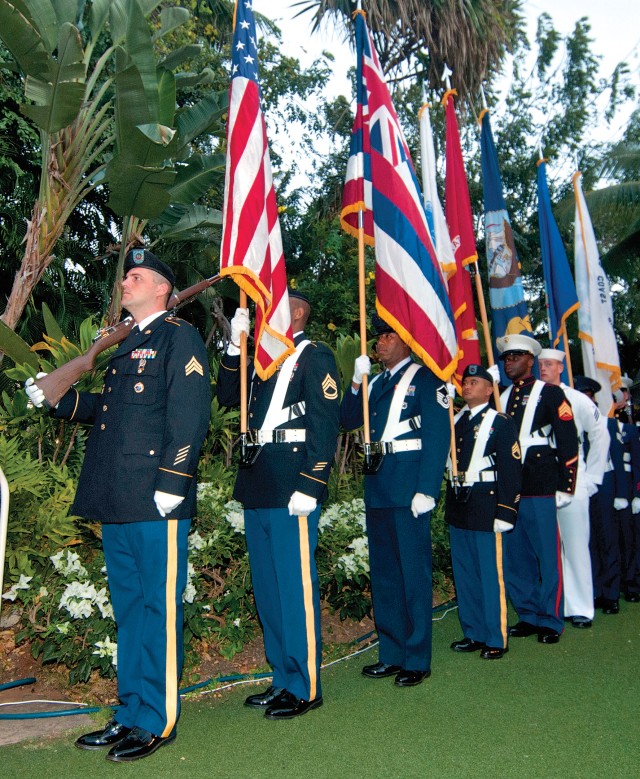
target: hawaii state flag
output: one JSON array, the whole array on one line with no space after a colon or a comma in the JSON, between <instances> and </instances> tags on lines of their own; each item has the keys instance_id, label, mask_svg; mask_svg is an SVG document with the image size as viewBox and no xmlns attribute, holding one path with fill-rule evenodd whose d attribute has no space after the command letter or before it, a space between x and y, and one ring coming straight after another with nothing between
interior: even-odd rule
<instances>
[{"instance_id":1,"label":"hawaii state flag","mask_svg":"<svg viewBox=\"0 0 640 779\"><path fill-rule=\"evenodd\" d=\"M476 262L478 256L476 248L470 199L463 159L458 126L453 97L457 93L453 90L448 90L443 97L446 115L446 160L445 201L446 217L455 260L455 272L448 277L449 296L455 319L458 345L460 356L455 375L455 383L460 387L464 370L468 364L481 364L480 352L469 265Z\"/></svg>"},{"instance_id":2,"label":"hawaii state flag","mask_svg":"<svg viewBox=\"0 0 640 779\"><path fill-rule=\"evenodd\" d=\"M481 162L483 182L483 194L485 217L485 236L488 267L490 305L492 313L492 336L495 345L496 338L509 334L531 333L532 329L521 276L521 268L515 245L509 216L504 199L496 149L493 138L488 109L481 112ZM501 375L506 384L503 368L501 364Z\"/></svg>"},{"instance_id":3,"label":"hawaii state flag","mask_svg":"<svg viewBox=\"0 0 640 779\"><path fill-rule=\"evenodd\" d=\"M585 374L599 382L603 388L596 396L599 408L604 414L613 415L612 392L621 386L621 373L617 343L614 330L614 323L609 281L601 266L595 235L581 185L581 172L576 172L573 177L575 200L575 274L577 291L580 307L578 311L579 335L582 344L583 366Z\"/></svg>"},{"instance_id":4,"label":"hawaii state flag","mask_svg":"<svg viewBox=\"0 0 640 779\"><path fill-rule=\"evenodd\" d=\"M538 213L543 273L547 297L547 306L550 330L549 335L551 348L562 348L560 342L566 331L566 320L580 305L564 246L553 214L546 174L546 164L544 160L539 160L537 177L538 191Z\"/></svg>"},{"instance_id":5,"label":"hawaii state flag","mask_svg":"<svg viewBox=\"0 0 640 779\"><path fill-rule=\"evenodd\" d=\"M439 378L448 381L457 367L458 353L454 320L445 283L431 238L414 168L362 11L355 12L358 65L358 105L353 129L351 149L352 158L348 164L342 211L342 224L350 233L357 232L357 216L362 202L367 210L363 214L365 240L375 244L377 310L380 315Z\"/></svg>"},{"instance_id":6,"label":"hawaii state flag","mask_svg":"<svg viewBox=\"0 0 640 779\"><path fill-rule=\"evenodd\" d=\"M227 153L221 251L221 276L231 276L256 304L254 366L258 375L264 380L273 374L279 365L293 350L293 343L282 240L272 176L265 122L260 103L256 30L251 2L236 2L232 59L232 73L229 96L229 115L227 129Z\"/></svg>"}]
</instances>

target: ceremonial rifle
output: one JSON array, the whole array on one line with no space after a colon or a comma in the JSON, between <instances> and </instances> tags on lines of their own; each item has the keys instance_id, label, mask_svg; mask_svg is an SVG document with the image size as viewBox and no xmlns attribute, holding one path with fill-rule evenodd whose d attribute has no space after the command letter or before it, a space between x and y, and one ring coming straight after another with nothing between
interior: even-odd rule
<instances>
[{"instance_id":1,"label":"ceremonial rifle","mask_svg":"<svg viewBox=\"0 0 640 779\"><path fill-rule=\"evenodd\" d=\"M114 326L98 329L92 345L85 353L74 358L45 376L37 380L36 384L44 392L46 405L50 408L55 406L74 383L85 373L94 369L97 356L109 348L124 341L134 325L133 317L129 316ZM190 302L206 289L222 280L222 276L218 274L171 295L167 307L168 311L174 311Z\"/></svg>"}]
</instances>

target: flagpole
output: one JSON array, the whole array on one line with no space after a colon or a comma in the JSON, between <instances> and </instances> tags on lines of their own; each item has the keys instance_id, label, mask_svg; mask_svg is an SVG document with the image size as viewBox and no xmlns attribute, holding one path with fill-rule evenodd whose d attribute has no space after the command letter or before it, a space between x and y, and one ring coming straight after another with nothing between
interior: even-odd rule
<instances>
[{"instance_id":1,"label":"flagpole","mask_svg":"<svg viewBox=\"0 0 640 779\"><path fill-rule=\"evenodd\" d=\"M362 207L358 212L358 273L359 307L360 355L367 356L366 308L365 279L364 223ZM362 394L363 422L364 444L371 444L368 393L368 375L364 374L362 380L361 390Z\"/></svg>"},{"instance_id":2,"label":"flagpole","mask_svg":"<svg viewBox=\"0 0 640 779\"><path fill-rule=\"evenodd\" d=\"M240 430L241 434L246 434L247 430L248 395L247 388L248 390L247 374L248 370L247 357L247 333L242 331L240 341ZM247 308L247 293L241 288L239 294L239 306L242 308Z\"/></svg>"},{"instance_id":3,"label":"flagpole","mask_svg":"<svg viewBox=\"0 0 640 779\"><path fill-rule=\"evenodd\" d=\"M480 314L489 367L495 365L495 361L488 320L487 310L480 275L479 265L477 259L473 263L476 292ZM493 388L493 393L497 412L502 411L499 389L498 384L494 381Z\"/></svg>"},{"instance_id":4,"label":"flagpole","mask_svg":"<svg viewBox=\"0 0 640 779\"><path fill-rule=\"evenodd\" d=\"M562 335L563 339L563 343L565 355L565 363L566 365L569 383L569 386L573 388L574 387L571 359L569 349L569 345L566 330L566 323L565 328Z\"/></svg>"}]
</instances>

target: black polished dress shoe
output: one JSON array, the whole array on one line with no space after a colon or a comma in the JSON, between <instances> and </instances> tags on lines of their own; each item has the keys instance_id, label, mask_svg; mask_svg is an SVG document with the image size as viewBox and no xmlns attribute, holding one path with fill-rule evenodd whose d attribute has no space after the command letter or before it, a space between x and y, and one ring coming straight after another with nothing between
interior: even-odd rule
<instances>
[{"instance_id":1,"label":"black polished dress shoe","mask_svg":"<svg viewBox=\"0 0 640 779\"><path fill-rule=\"evenodd\" d=\"M516 625L508 628L508 633L510 637L527 637L538 633L538 628L530 623L523 621L519 621Z\"/></svg>"},{"instance_id":2,"label":"black polished dress shoe","mask_svg":"<svg viewBox=\"0 0 640 779\"><path fill-rule=\"evenodd\" d=\"M111 719L102 730L90 732L79 737L75 742L75 746L81 749L90 750L95 750L107 747L112 747L123 739L130 733L131 729Z\"/></svg>"},{"instance_id":3,"label":"black polished dress shoe","mask_svg":"<svg viewBox=\"0 0 640 779\"><path fill-rule=\"evenodd\" d=\"M375 679L380 678L384 678L395 675L402 670L401 666L388 664L380 662L376 664L363 667L362 674L367 677Z\"/></svg>"},{"instance_id":4,"label":"black polished dress shoe","mask_svg":"<svg viewBox=\"0 0 640 779\"><path fill-rule=\"evenodd\" d=\"M619 614L619 604L618 600L608 599L603 599L603 603L602 610L603 614Z\"/></svg>"},{"instance_id":5,"label":"black polished dress shoe","mask_svg":"<svg viewBox=\"0 0 640 779\"><path fill-rule=\"evenodd\" d=\"M500 659L508 652L508 648L495 647L491 647L485 646L480 653L480 658L490 660Z\"/></svg>"},{"instance_id":6,"label":"black polished dress shoe","mask_svg":"<svg viewBox=\"0 0 640 779\"><path fill-rule=\"evenodd\" d=\"M593 621L585 616L576 615L576 616L571 617L571 622L574 627L581 629L587 629L592 627Z\"/></svg>"},{"instance_id":7,"label":"black polished dress shoe","mask_svg":"<svg viewBox=\"0 0 640 779\"><path fill-rule=\"evenodd\" d=\"M284 688L278 688L271 685L267 690L262 693L255 694L247 697L243 705L253 708L264 710L277 701L285 691Z\"/></svg>"},{"instance_id":8,"label":"black polished dress shoe","mask_svg":"<svg viewBox=\"0 0 640 779\"><path fill-rule=\"evenodd\" d=\"M552 628L544 627L540 627L538 630L538 642L545 644L554 644L559 642L560 638L560 633Z\"/></svg>"},{"instance_id":9,"label":"black polished dress shoe","mask_svg":"<svg viewBox=\"0 0 640 779\"><path fill-rule=\"evenodd\" d=\"M274 720L291 719L304 714L311 710L319 707L323 705L323 701L322 696L311 701L297 698L289 692L285 690L278 700L265 711L265 717Z\"/></svg>"},{"instance_id":10,"label":"black polished dress shoe","mask_svg":"<svg viewBox=\"0 0 640 779\"><path fill-rule=\"evenodd\" d=\"M602 608L605 603L606 599L601 596L598 596L594 598L594 607L597 608Z\"/></svg>"},{"instance_id":11,"label":"black polished dress shoe","mask_svg":"<svg viewBox=\"0 0 640 779\"><path fill-rule=\"evenodd\" d=\"M640 601L640 595L639 593L631 592L626 592L624 598L625 596L625 601L632 603L639 603Z\"/></svg>"},{"instance_id":12,"label":"black polished dress shoe","mask_svg":"<svg viewBox=\"0 0 640 779\"><path fill-rule=\"evenodd\" d=\"M134 727L127 736L114 746L107 754L106 759L115 762L130 762L147 757L157 751L160 747L173 742L176 737L176 732L175 728L169 736L165 737L157 736L142 728L138 727Z\"/></svg>"},{"instance_id":13,"label":"black polished dress shoe","mask_svg":"<svg viewBox=\"0 0 640 779\"><path fill-rule=\"evenodd\" d=\"M485 645L481 642L477 642L469 638L465 637L462 639L454 642L449 646L453 651L469 653L481 650Z\"/></svg>"},{"instance_id":14,"label":"black polished dress shoe","mask_svg":"<svg viewBox=\"0 0 640 779\"><path fill-rule=\"evenodd\" d=\"M396 676L394 684L400 687L410 687L415 686L431 676L431 671L423 671L401 670Z\"/></svg>"}]
</instances>

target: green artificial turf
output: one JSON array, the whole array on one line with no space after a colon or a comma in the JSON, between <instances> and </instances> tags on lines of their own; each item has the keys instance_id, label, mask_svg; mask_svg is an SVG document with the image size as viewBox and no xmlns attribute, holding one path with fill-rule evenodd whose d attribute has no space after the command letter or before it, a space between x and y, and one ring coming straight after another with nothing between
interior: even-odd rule
<instances>
[{"instance_id":1,"label":"green artificial turf","mask_svg":"<svg viewBox=\"0 0 640 779\"><path fill-rule=\"evenodd\" d=\"M482 661L477 654L456 654L448 648L452 640L461 637L456 611L434 623L432 678L415 688L394 688L393 679L369 680L360 675L361 665L378 661L376 648L322 671L325 706L293 721L271 722L256 711L242 707L244 696L261 688L256 684L184 701L177 742L130 766L106 762L103 752L83 752L74 748L70 737L2 748L2 776L13 779L106 779L117 776L240 779L266 777L282 779L428 777L466 779L557 777L631 778L640 774L640 605L623 603L618 616L597 615L592 630L577 630L568 625L559 645L540 645L534 637L511 640L510 652L500 661Z\"/></svg>"}]
</instances>

